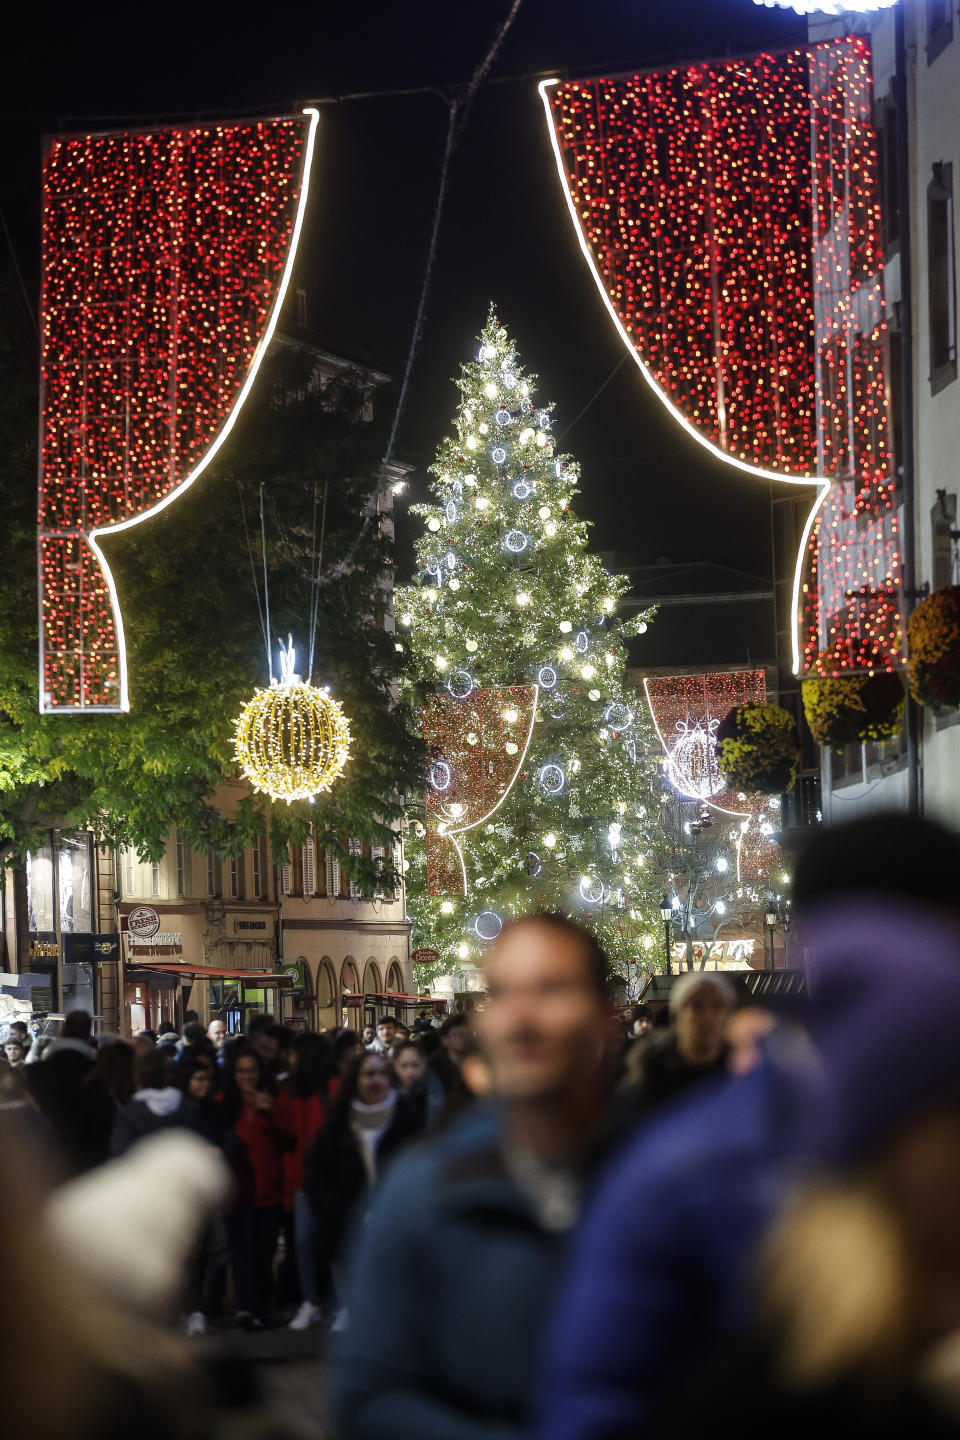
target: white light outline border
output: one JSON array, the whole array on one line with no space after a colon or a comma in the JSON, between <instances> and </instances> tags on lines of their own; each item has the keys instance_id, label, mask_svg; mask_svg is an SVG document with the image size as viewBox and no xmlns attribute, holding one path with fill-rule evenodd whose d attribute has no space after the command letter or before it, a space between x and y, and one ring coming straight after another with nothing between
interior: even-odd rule
<instances>
[{"instance_id":1,"label":"white light outline border","mask_svg":"<svg viewBox=\"0 0 960 1440\"><path fill-rule=\"evenodd\" d=\"M44 665L45 653L43 616L41 611L39 645L39 710L41 714L81 715L127 713L130 709L125 634L115 579L99 543L101 537L126 531L159 513L185 493L208 467L230 434L249 395L275 331L292 274L305 217L319 114L317 107L303 107L301 114L309 119L301 176L301 188L286 260L268 321L251 359L246 378L222 426L202 458L184 480L153 506L137 515L111 526L95 527L84 535L98 562L107 584L116 631L120 677L120 700L116 706L45 706L44 701ZM56 538L41 533L37 538L40 548L45 538Z\"/></svg>"},{"instance_id":2,"label":"white light outline border","mask_svg":"<svg viewBox=\"0 0 960 1440\"><path fill-rule=\"evenodd\" d=\"M666 743L654 710L649 689L649 677L644 677L643 681L648 710L665 755L669 764L671 757L671 753ZM717 812L740 818L749 818L753 812L749 811L730 810L717 804L711 799L707 799L700 802ZM659 676L655 679L682 679L697 678L686 675L670 676ZM679 794L684 794L671 778L670 782ZM693 799L698 798L684 795L685 799ZM730 672L713 672L717 673L732 673Z\"/></svg>"},{"instance_id":3,"label":"white light outline border","mask_svg":"<svg viewBox=\"0 0 960 1440\"><path fill-rule=\"evenodd\" d=\"M512 789L519 775L525 761L533 735L533 731L537 713L540 689L539 685L533 683L532 688L534 692L530 721L527 738L511 779L500 797L490 810L476 820L464 825L452 827L447 830L447 834L462 834L486 822L500 807L505 801Z\"/></svg>"},{"instance_id":4,"label":"white light outline border","mask_svg":"<svg viewBox=\"0 0 960 1440\"><path fill-rule=\"evenodd\" d=\"M578 215L567 178L548 91L564 82L556 77L540 82L538 89L543 103L560 182L578 241L603 302L623 342L649 386L671 414L696 441L716 458L745 473L774 482L821 487L805 523L799 544L793 583L791 637L793 674L800 674L799 611L803 564L813 524L834 483L830 478L819 476L798 476L783 472L770 471L742 460L722 450L696 428L668 396L651 372L625 329L604 285Z\"/></svg>"},{"instance_id":5,"label":"white light outline border","mask_svg":"<svg viewBox=\"0 0 960 1440\"><path fill-rule=\"evenodd\" d=\"M513 774L506 788L494 806L478 819L465 825L448 827L443 830L442 837L450 840L457 854L461 868L463 880L463 893L465 899L468 894L468 881L464 855L460 845L455 837L475 828L484 823L497 811L507 798L522 770L532 739L539 701L540 687L534 683L533 703L527 738Z\"/></svg>"}]
</instances>

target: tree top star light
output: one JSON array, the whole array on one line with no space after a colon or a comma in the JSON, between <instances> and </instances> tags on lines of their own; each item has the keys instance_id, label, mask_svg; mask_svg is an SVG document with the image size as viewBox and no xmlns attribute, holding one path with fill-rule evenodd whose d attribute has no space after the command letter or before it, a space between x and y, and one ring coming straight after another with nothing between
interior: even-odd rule
<instances>
[{"instance_id":1,"label":"tree top star light","mask_svg":"<svg viewBox=\"0 0 960 1440\"><path fill-rule=\"evenodd\" d=\"M296 800L312 800L316 795L329 789L342 773L349 756L351 739L349 723L338 703L325 691L305 682L295 672L296 655L290 638L286 649L280 652L281 678L266 689L257 690L236 721L235 746L237 760L254 789L289 804Z\"/></svg>"}]
</instances>

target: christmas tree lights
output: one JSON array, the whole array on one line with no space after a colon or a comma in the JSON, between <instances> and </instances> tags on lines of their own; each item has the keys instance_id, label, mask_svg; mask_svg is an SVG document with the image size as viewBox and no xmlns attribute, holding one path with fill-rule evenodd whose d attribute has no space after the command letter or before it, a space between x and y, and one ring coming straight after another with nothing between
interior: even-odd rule
<instances>
[{"instance_id":1,"label":"christmas tree lights","mask_svg":"<svg viewBox=\"0 0 960 1440\"><path fill-rule=\"evenodd\" d=\"M659 817L659 777L651 755L654 742L645 710L624 687L626 640L646 627L647 615L626 622L617 614L625 586L587 548L587 528L573 513L579 467L556 449L550 407L539 406L508 332L491 317L481 336L477 358L463 367L454 433L440 445L429 503L413 507L425 526L417 544L418 578L397 593L400 641L409 652L421 703L426 753L425 824L409 836L407 895L417 943L437 949L447 970L476 960L509 917L546 907L569 913L591 926L624 970L644 928L657 933L658 879L646 869Z\"/></svg>"},{"instance_id":2,"label":"christmas tree lights","mask_svg":"<svg viewBox=\"0 0 960 1440\"><path fill-rule=\"evenodd\" d=\"M844 39L785 52L589 82L544 82L541 89L559 170L578 240L612 319L645 379L689 433L728 464L772 480L819 485L803 534L794 577L794 668L830 673L898 667L902 663L899 548L886 399L881 234L869 45L861 39Z\"/></svg>"},{"instance_id":3,"label":"christmas tree lights","mask_svg":"<svg viewBox=\"0 0 960 1440\"><path fill-rule=\"evenodd\" d=\"M39 510L41 636L40 711L112 713L129 708L123 626L113 578L99 542L106 534L129 528L165 507L201 473L229 433L252 384L275 326L291 272L304 214L317 113L309 109L302 117L55 138L45 155L43 172L42 401Z\"/></svg>"}]
</instances>

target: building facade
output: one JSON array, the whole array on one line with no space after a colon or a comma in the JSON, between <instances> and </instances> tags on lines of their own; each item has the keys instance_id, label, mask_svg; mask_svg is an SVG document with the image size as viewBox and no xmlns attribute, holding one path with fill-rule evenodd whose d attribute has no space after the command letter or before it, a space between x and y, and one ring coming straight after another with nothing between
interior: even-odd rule
<instances>
[{"instance_id":1,"label":"building facade","mask_svg":"<svg viewBox=\"0 0 960 1440\"><path fill-rule=\"evenodd\" d=\"M870 36L873 53L874 113L877 132L885 249L885 319L887 324L892 442L898 466L904 454L904 427L909 425L913 454L913 500L909 517L904 512L903 490L900 496L900 535L905 544L911 535L915 587L906 604L958 580L957 496L960 491L960 388L957 369L956 220L954 193L960 182L960 11L956 0L921 0L886 11L831 22L822 18L810 22L811 40L824 39L855 29ZM823 754L823 802L825 819L836 822L881 809L909 807L912 798L907 739L902 735L883 744L849 745L842 755ZM916 716L916 784L919 809L956 826L960 807L960 710L936 715L920 708ZM903 111L897 111L897 70L906 74L906 138L909 180L905 194L899 193L897 155ZM905 398L900 380L906 299L912 323L910 395ZM909 239L910 297L903 292L904 239ZM897 44L897 24L903 25L903 48Z\"/></svg>"}]
</instances>

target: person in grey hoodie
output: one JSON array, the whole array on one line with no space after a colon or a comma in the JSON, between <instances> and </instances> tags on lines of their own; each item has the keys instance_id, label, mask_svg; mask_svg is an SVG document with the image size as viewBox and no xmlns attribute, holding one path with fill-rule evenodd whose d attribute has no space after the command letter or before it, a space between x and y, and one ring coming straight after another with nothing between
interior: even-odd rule
<instances>
[{"instance_id":1,"label":"person in grey hoodie","mask_svg":"<svg viewBox=\"0 0 960 1440\"><path fill-rule=\"evenodd\" d=\"M135 1089L132 1098L119 1108L115 1117L110 1142L110 1157L122 1156L138 1141L161 1130L191 1124L192 1113L180 1089L170 1084L167 1058L159 1049L136 1056L134 1068Z\"/></svg>"}]
</instances>

